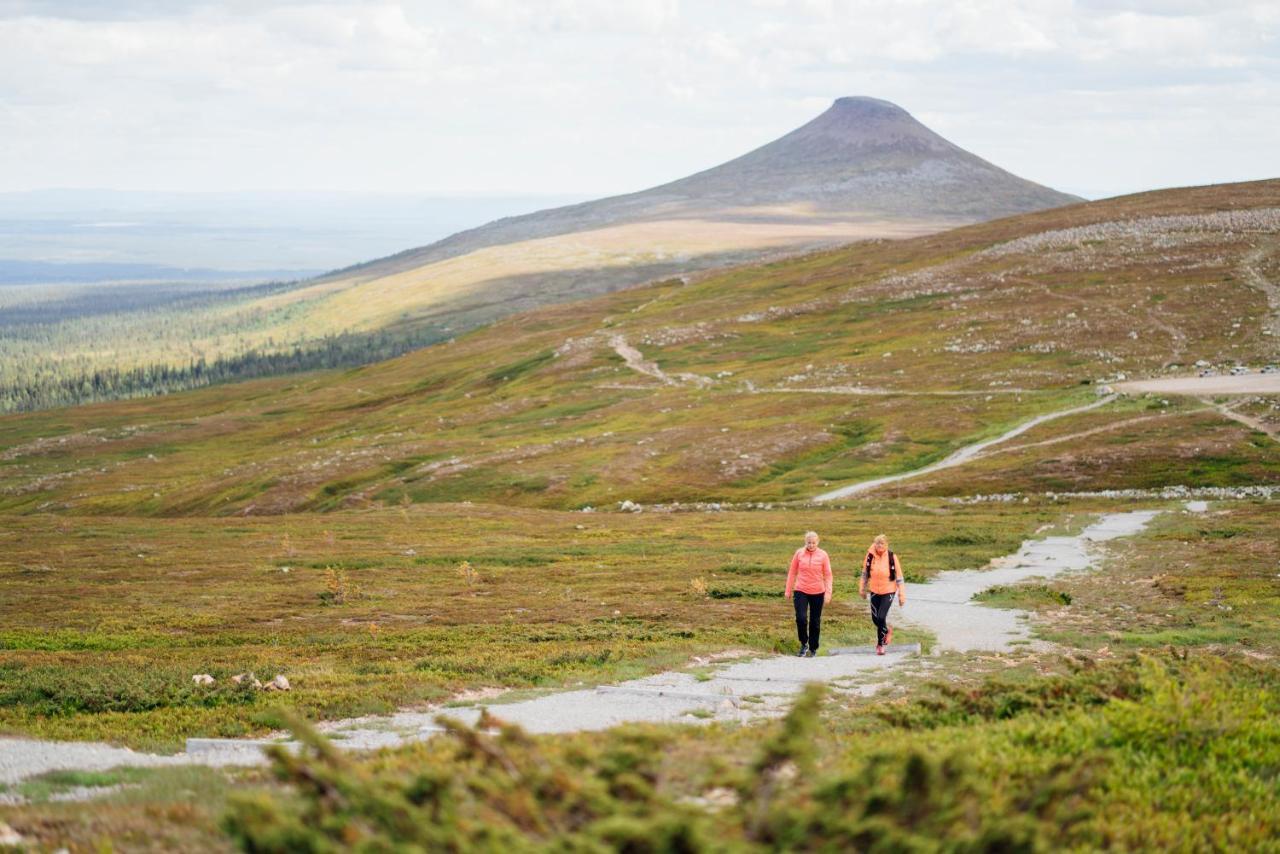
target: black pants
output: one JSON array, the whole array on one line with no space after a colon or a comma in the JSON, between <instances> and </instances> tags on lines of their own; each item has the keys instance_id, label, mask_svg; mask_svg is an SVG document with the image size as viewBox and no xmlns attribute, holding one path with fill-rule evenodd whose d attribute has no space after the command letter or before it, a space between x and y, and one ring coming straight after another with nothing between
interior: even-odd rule
<instances>
[{"instance_id":1,"label":"black pants","mask_svg":"<svg viewBox=\"0 0 1280 854\"><path fill-rule=\"evenodd\" d=\"M888 617L895 593L876 594L871 592L870 597L871 616L877 632L877 645L884 645L888 629Z\"/></svg>"},{"instance_id":2,"label":"black pants","mask_svg":"<svg viewBox=\"0 0 1280 854\"><path fill-rule=\"evenodd\" d=\"M824 603L824 593L811 594L796 590L793 593L798 640L801 644L815 651L819 648L820 636L821 615Z\"/></svg>"}]
</instances>

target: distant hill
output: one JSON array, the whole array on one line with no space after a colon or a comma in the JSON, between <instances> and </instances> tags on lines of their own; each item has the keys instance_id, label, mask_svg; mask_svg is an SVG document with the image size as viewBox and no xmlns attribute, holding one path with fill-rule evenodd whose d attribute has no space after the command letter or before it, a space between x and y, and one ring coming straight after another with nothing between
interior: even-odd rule
<instances>
[{"instance_id":1,"label":"distant hill","mask_svg":"<svg viewBox=\"0 0 1280 854\"><path fill-rule=\"evenodd\" d=\"M701 218L757 223L811 221L815 218L964 223L1076 203L1083 199L1020 178L947 141L892 102L868 97L841 97L817 118L776 140L719 166L643 191L500 219L419 248L355 267L349 270L383 274L457 256L483 247L643 221Z\"/></svg>"},{"instance_id":2,"label":"distant hill","mask_svg":"<svg viewBox=\"0 0 1280 854\"><path fill-rule=\"evenodd\" d=\"M142 263L96 262L52 262L0 258L0 285L13 284L53 284L130 283L158 282L163 283L188 282L237 284L293 280L314 274L315 270L284 269L231 271L203 268L192 268Z\"/></svg>"},{"instance_id":3,"label":"distant hill","mask_svg":"<svg viewBox=\"0 0 1280 854\"><path fill-rule=\"evenodd\" d=\"M1079 407L1116 379L1193 373L1204 362L1221 371L1237 363L1257 368L1275 360L1280 299L1271 284L1280 277L1280 180L1146 193L1016 216L901 241L874 241L695 278L671 280L515 315L445 343L357 369L299 374L157 397L0 418L0 512L130 515L265 514L417 502L468 502L569 509L658 502L803 500L848 483L912 470L1036 416ZM1122 401L1040 426L980 461L894 488L933 495L1280 484L1280 447L1263 430L1280 428L1280 400L1239 400L1231 413L1199 400L1163 396Z\"/></svg>"},{"instance_id":4,"label":"distant hill","mask_svg":"<svg viewBox=\"0 0 1280 854\"><path fill-rule=\"evenodd\" d=\"M701 273L872 239L906 239L1007 215L1066 205L1078 199L1019 178L944 140L894 104L870 98L841 98L821 115L779 139L714 168L649 190L500 219L425 246L286 286L228 291L224 300L183 301L155 311L114 310L110 300L91 299L94 321L71 320L73 305L50 296L42 307L21 294L24 316L69 320L25 329L23 340L0 340L0 409L28 409L79 401L146 394L267 373L366 363L439 341L526 310L668 279L688 282Z\"/></svg>"}]
</instances>

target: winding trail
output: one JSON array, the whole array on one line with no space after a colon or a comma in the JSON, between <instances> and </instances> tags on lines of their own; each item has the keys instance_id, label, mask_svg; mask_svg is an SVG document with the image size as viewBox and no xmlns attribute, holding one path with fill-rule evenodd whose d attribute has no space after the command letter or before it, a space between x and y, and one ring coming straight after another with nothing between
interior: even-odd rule
<instances>
[{"instance_id":1,"label":"winding trail","mask_svg":"<svg viewBox=\"0 0 1280 854\"><path fill-rule=\"evenodd\" d=\"M492 714L537 734L607 729L628 722L694 723L711 720L744 722L782 714L806 682L826 682L833 690L868 695L876 692L892 670L917 661L918 645L896 645L884 657L874 656L869 647L837 649L811 660L776 655L715 664L714 658L694 661L716 669L699 674L676 670L612 685L550 694L532 699L496 697L488 708ZM928 583L911 585L907 606L894 621L929 630L942 650L1004 650L1031 637L1024 611L986 607L972 601L973 595L990 587L1094 567L1100 557L1098 544L1140 532L1159 511L1137 511L1107 515L1077 535L1029 540L1013 555L994 560L986 569L941 573ZM0 739L0 783L9 784L56 769L100 770L117 766L250 765L265 762L261 747L284 739L192 739L188 740L186 754L162 756L99 744ZM426 739L441 731L435 719L443 712L473 725L481 715L480 707L447 709L437 708L324 723L319 726L340 748L375 749ZM864 613L864 602L846 600L830 607ZM790 608L778 597L779 620L788 621Z\"/></svg>"},{"instance_id":2,"label":"winding trail","mask_svg":"<svg viewBox=\"0 0 1280 854\"><path fill-rule=\"evenodd\" d=\"M996 437L963 447L939 461L915 470L851 484L815 496L813 500L817 502L828 502L867 492L884 485L917 477L964 464L982 456L987 449L1020 435L1046 422L1096 409L1109 403L1115 399L1115 395L1109 395L1086 405L1039 415L1015 427Z\"/></svg>"},{"instance_id":3,"label":"winding trail","mask_svg":"<svg viewBox=\"0 0 1280 854\"><path fill-rule=\"evenodd\" d=\"M646 360L639 350L627 342L622 335L615 334L610 337L610 345L623 360L630 370L657 379L667 385L682 385L691 384L703 387L710 386L714 382L708 377L690 373L667 374L654 361Z\"/></svg>"}]
</instances>

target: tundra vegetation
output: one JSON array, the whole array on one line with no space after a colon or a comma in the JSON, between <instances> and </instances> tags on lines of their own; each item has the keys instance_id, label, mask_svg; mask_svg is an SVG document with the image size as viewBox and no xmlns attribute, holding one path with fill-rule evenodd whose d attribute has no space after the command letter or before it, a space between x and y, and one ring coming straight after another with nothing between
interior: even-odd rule
<instances>
[{"instance_id":1,"label":"tundra vegetation","mask_svg":"<svg viewBox=\"0 0 1280 854\"><path fill-rule=\"evenodd\" d=\"M1250 273L1274 280L1278 182L1148 194L1023 216L905 241L875 242L541 309L375 366L259 380L167 397L0 417L0 724L7 732L172 749L187 735L251 735L290 725L312 746L263 770L157 769L88 782L123 787L89 803L61 804L47 796L81 783L55 776L22 784L27 803L0 807L0 819L42 845L259 850L802 850L806 848L996 850L1134 848L1276 850L1280 617L1276 507L1256 486L1280 486L1280 453L1271 437L1197 400L1132 397L1036 427L964 466L893 485L842 507L806 502L831 486L921 466L1036 415L1094 400L1099 380L1273 358L1270 293ZM820 531L836 562L838 599L824 621L833 644L867 637L853 569L873 534L888 531L914 581L1013 552L1024 538L1076 530L1097 514L1135 506L1167 509L1142 536L1113 543L1101 571L990 592L990 604L1032 609L1040 640L1003 654L939 654L928 669L871 698L834 689L806 694L787 718L742 726L701 722L544 739L505 728L496 704L486 725L370 757L337 754L305 722L445 701L470 688L547 690L654 672L721 649L787 650L792 633L780 590L784 562L805 529ZM289 676L289 693L235 690L228 675ZM1193 514L1160 494L1216 489L1207 512ZM638 373L616 349L618 336L658 371Z\"/></svg>"}]
</instances>

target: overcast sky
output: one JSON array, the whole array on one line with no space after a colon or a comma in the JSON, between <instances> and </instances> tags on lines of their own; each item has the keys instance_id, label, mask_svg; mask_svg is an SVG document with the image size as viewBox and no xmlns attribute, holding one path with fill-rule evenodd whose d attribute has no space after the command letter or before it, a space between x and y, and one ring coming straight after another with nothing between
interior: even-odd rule
<instances>
[{"instance_id":1,"label":"overcast sky","mask_svg":"<svg viewBox=\"0 0 1280 854\"><path fill-rule=\"evenodd\" d=\"M893 100L950 140L1024 177L1093 197L1149 188L1280 176L1280 3L1221 0L988 2L695 2L684 0L449 0L398 3L139 0L0 1L0 191L71 187L165 190L316 189L458 193L609 193L643 188L714 165L775 138L819 113L840 95L869 95Z\"/></svg>"}]
</instances>

